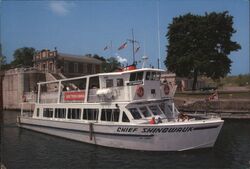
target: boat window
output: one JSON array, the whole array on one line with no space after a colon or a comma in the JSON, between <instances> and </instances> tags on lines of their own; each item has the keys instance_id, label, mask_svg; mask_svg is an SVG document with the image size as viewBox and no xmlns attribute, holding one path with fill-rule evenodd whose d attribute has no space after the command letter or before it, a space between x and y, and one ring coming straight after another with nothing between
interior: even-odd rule
<instances>
[{"instance_id":1,"label":"boat window","mask_svg":"<svg viewBox=\"0 0 250 169\"><path fill-rule=\"evenodd\" d=\"M118 109L102 109L101 114L101 120L104 121L109 121L118 122L119 120L120 110Z\"/></svg>"},{"instance_id":2,"label":"boat window","mask_svg":"<svg viewBox=\"0 0 250 169\"><path fill-rule=\"evenodd\" d=\"M66 91L70 91L81 90L85 90L86 88L86 78L80 78L82 79L70 80L60 82L62 83L62 84L63 89L61 90Z\"/></svg>"},{"instance_id":3,"label":"boat window","mask_svg":"<svg viewBox=\"0 0 250 169\"><path fill-rule=\"evenodd\" d=\"M122 78L118 79L117 80L117 86L119 87L120 86L124 86L124 83Z\"/></svg>"},{"instance_id":4,"label":"boat window","mask_svg":"<svg viewBox=\"0 0 250 169\"><path fill-rule=\"evenodd\" d=\"M83 112L83 117L82 118L86 120L98 120L99 109L84 109Z\"/></svg>"},{"instance_id":5,"label":"boat window","mask_svg":"<svg viewBox=\"0 0 250 169\"><path fill-rule=\"evenodd\" d=\"M37 110L36 114L37 112L36 116L39 117L39 110L41 109L37 108Z\"/></svg>"},{"instance_id":6,"label":"boat window","mask_svg":"<svg viewBox=\"0 0 250 169\"><path fill-rule=\"evenodd\" d=\"M150 80L150 72L146 72L146 80Z\"/></svg>"},{"instance_id":7,"label":"boat window","mask_svg":"<svg viewBox=\"0 0 250 169\"><path fill-rule=\"evenodd\" d=\"M130 74L130 81L141 81L143 78L143 71L139 72L135 72Z\"/></svg>"},{"instance_id":8,"label":"boat window","mask_svg":"<svg viewBox=\"0 0 250 169\"><path fill-rule=\"evenodd\" d=\"M56 108L55 111L55 118L65 118L66 116L66 109L64 108Z\"/></svg>"},{"instance_id":9,"label":"boat window","mask_svg":"<svg viewBox=\"0 0 250 169\"><path fill-rule=\"evenodd\" d=\"M70 109L72 108L68 109L68 117L67 115L68 119L80 119L80 115L81 109Z\"/></svg>"},{"instance_id":10,"label":"boat window","mask_svg":"<svg viewBox=\"0 0 250 169\"><path fill-rule=\"evenodd\" d=\"M97 76L93 77L90 77L89 82L89 88L91 89L95 89L100 88L99 77Z\"/></svg>"},{"instance_id":11,"label":"boat window","mask_svg":"<svg viewBox=\"0 0 250 169\"><path fill-rule=\"evenodd\" d=\"M130 122L130 121L125 112L123 110L122 121L123 122Z\"/></svg>"},{"instance_id":12,"label":"boat window","mask_svg":"<svg viewBox=\"0 0 250 169\"><path fill-rule=\"evenodd\" d=\"M43 111L43 117L49 117L49 118L53 117L53 108L44 108Z\"/></svg>"},{"instance_id":13,"label":"boat window","mask_svg":"<svg viewBox=\"0 0 250 169\"><path fill-rule=\"evenodd\" d=\"M164 114L171 113L172 112L171 108L172 107L164 103L161 103L159 106L162 111Z\"/></svg>"},{"instance_id":14,"label":"boat window","mask_svg":"<svg viewBox=\"0 0 250 169\"><path fill-rule=\"evenodd\" d=\"M113 87L113 79L107 79L106 82L106 88Z\"/></svg>"},{"instance_id":15,"label":"boat window","mask_svg":"<svg viewBox=\"0 0 250 169\"><path fill-rule=\"evenodd\" d=\"M130 111L132 116L133 116L134 119L141 119L142 118L139 112L136 108L130 108L129 111Z\"/></svg>"},{"instance_id":16,"label":"boat window","mask_svg":"<svg viewBox=\"0 0 250 169\"><path fill-rule=\"evenodd\" d=\"M156 81L160 80L160 74L161 76L160 72L152 72L151 79L152 80L156 80Z\"/></svg>"},{"instance_id":17,"label":"boat window","mask_svg":"<svg viewBox=\"0 0 250 169\"><path fill-rule=\"evenodd\" d=\"M144 116L145 117L150 117L151 115L149 111L148 111L146 107L141 107L139 108L142 113Z\"/></svg>"},{"instance_id":18,"label":"boat window","mask_svg":"<svg viewBox=\"0 0 250 169\"><path fill-rule=\"evenodd\" d=\"M154 115L161 115L161 111L159 109L156 105L151 105L153 106L149 106L149 108L152 112Z\"/></svg>"}]
</instances>

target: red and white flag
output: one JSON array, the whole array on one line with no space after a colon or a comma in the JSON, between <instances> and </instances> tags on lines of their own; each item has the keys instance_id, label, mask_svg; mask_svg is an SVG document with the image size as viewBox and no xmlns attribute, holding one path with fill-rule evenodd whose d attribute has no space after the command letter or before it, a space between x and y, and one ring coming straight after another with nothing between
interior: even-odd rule
<instances>
[{"instance_id":1,"label":"red and white flag","mask_svg":"<svg viewBox=\"0 0 250 169\"><path fill-rule=\"evenodd\" d=\"M118 49L119 50L121 50L127 47L127 42L125 42L125 43L121 45Z\"/></svg>"}]
</instances>

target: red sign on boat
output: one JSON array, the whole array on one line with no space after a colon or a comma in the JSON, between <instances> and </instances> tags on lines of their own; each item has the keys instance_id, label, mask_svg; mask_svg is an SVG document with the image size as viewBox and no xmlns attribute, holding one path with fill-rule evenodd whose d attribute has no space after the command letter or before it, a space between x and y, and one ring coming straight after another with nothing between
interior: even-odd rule
<instances>
[{"instance_id":1,"label":"red sign on boat","mask_svg":"<svg viewBox=\"0 0 250 169\"><path fill-rule=\"evenodd\" d=\"M64 92L64 100L69 101L84 101L85 95L85 91L75 91L73 92Z\"/></svg>"}]
</instances>

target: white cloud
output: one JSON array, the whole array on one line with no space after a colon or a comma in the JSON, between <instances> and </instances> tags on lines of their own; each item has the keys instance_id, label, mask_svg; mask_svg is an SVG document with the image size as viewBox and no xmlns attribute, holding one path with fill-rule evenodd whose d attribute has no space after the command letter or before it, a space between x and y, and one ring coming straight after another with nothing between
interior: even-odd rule
<instances>
[{"instance_id":1,"label":"white cloud","mask_svg":"<svg viewBox=\"0 0 250 169\"><path fill-rule=\"evenodd\" d=\"M127 63L127 59L120 56L116 56L116 57L118 61L118 62L123 63Z\"/></svg>"},{"instance_id":2,"label":"white cloud","mask_svg":"<svg viewBox=\"0 0 250 169\"><path fill-rule=\"evenodd\" d=\"M72 2L58 1L51 1L49 5L49 6L52 11L53 12L58 15L62 15L60 16L66 15L70 12L71 8L75 6L76 5Z\"/></svg>"}]
</instances>

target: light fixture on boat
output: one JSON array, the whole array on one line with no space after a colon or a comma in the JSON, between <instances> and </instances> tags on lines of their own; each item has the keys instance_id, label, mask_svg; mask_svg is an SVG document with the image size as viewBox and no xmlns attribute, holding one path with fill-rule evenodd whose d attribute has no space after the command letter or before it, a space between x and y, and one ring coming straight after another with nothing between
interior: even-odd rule
<instances>
[{"instance_id":1,"label":"light fixture on boat","mask_svg":"<svg viewBox=\"0 0 250 169\"><path fill-rule=\"evenodd\" d=\"M142 55L142 59L143 63L142 64L142 68L145 68L148 58L148 57L144 55L143 57Z\"/></svg>"}]
</instances>

